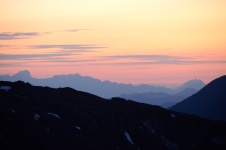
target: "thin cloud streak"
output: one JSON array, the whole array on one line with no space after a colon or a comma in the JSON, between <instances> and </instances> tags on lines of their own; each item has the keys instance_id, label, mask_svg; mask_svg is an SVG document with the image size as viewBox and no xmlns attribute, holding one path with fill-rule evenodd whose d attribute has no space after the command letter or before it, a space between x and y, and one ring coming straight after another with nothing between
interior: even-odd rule
<instances>
[{"instance_id":1,"label":"thin cloud streak","mask_svg":"<svg viewBox=\"0 0 226 150\"><path fill-rule=\"evenodd\" d=\"M44 66L46 62L47 63L51 63L51 66L55 65L60 66L68 66L68 63L70 63L70 66L79 65L88 65L89 61L91 63L96 62L100 62L103 60L97 59L79 59L73 58L75 59L62 57L61 56L51 55L45 55L44 58L43 55L38 55L42 57L37 57L34 55L9 55L5 56L7 55L0 55L0 60L2 57L6 58L1 60L5 61L10 60L14 60L14 62L10 63L8 63L0 62L0 67L15 67L22 66L26 65L31 64L31 65L36 63L40 64L38 65L40 66L42 62ZM16 63L15 64L15 59L18 62ZM34 63L29 63L32 61Z\"/></svg>"},{"instance_id":2,"label":"thin cloud streak","mask_svg":"<svg viewBox=\"0 0 226 150\"><path fill-rule=\"evenodd\" d=\"M103 60L93 59L68 59L70 58L61 59L63 58L55 59L56 58L52 59L40 60L42 62L48 62L61 63L65 63L63 62L68 63L68 62L75 63L90 62L96 62L101 61Z\"/></svg>"},{"instance_id":3,"label":"thin cloud streak","mask_svg":"<svg viewBox=\"0 0 226 150\"><path fill-rule=\"evenodd\" d=\"M47 54L13 54L15 55L7 54L0 54L0 59L3 60L19 60L17 61L24 60L28 60L30 63L31 61L44 63L47 62L60 65L68 65L68 63L72 63L69 65L84 65L105 66L138 66L159 65L186 65L215 64L226 64L226 61L222 60L176 60L178 59L170 60L166 60L146 61L138 61L122 62L124 61L116 62L112 61L114 60L106 59L98 59L101 57L94 57L90 59L86 59L72 58L67 56L72 56L72 54L65 54L61 53L55 54L49 53ZM1 63L0 66L4 67L17 66L17 62L16 64L12 63Z\"/></svg>"},{"instance_id":4,"label":"thin cloud streak","mask_svg":"<svg viewBox=\"0 0 226 150\"><path fill-rule=\"evenodd\" d=\"M161 61L150 61L152 62L148 61L134 62L121 62L109 63L105 63L105 65L119 65L130 66L135 65L133 66L142 65L190 65L207 64L226 64L226 61L221 60L221 61L210 60L208 61L204 61L200 60L202 61L188 60L187 61L181 60L165 60ZM101 64L97 64L95 65L99 65Z\"/></svg>"},{"instance_id":5,"label":"thin cloud streak","mask_svg":"<svg viewBox=\"0 0 226 150\"><path fill-rule=\"evenodd\" d=\"M60 52L72 53L77 52L75 53L90 52L99 52L95 49L99 49L106 48L101 46L95 45L88 45L72 44L65 44L63 45L35 45L29 46L26 48L37 49L59 49Z\"/></svg>"},{"instance_id":6,"label":"thin cloud streak","mask_svg":"<svg viewBox=\"0 0 226 150\"><path fill-rule=\"evenodd\" d=\"M110 65L186 65L205 64L222 64L226 63L226 61L222 60L198 60L194 58L185 57L169 55L115 55L111 56L104 56L102 57L108 59L112 60L116 60L118 62L114 62L108 64ZM127 61L122 61L122 60L126 60Z\"/></svg>"},{"instance_id":7,"label":"thin cloud streak","mask_svg":"<svg viewBox=\"0 0 226 150\"><path fill-rule=\"evenodd\" d=\"M88 45L72 44L66 44L64 45L37 45L29 46L29 48L42 49L58 48L63 49L91 49L102 48L106 48L104 47L103 47L95 45Z\"/></svg>"},{"instance_id":8,"label":"thin cloud streak","mask_svg":"<svg viewBox=\"0 0 226 150\"><path fill-rule=\"evenodd\" d=\"M168 55L115 55L113 56L104 56L104 58L113 59L129 59L144 60L151 60L149 59L154 60L158 60L173 59L185 59L185 57L174 56Z\"/></svg>"},{"instance_id":9,"label":"thin cloud streak","mask_svg":"<svg viewBox=\"0 0 226 150\"><path fill-rule=\"evenodd\" d=\"M66 56L76 55L80 55L78 54L70 54L64 53L66 54L62 53L48 53L44 54L0 54L0 59L3 60L14 60L29 59L29 60L32 59L30 60L35 59L49 58L53 57Z\"/></svg>"},{"instance_id":10,"label":"thin cloud streak","mask_svg":"<svg viewBox=\"0 0 226 150\"><path fill-rule=\"evenodd\" d=\"M40 36L44 34L50 34L53 32L1 32L0 35L0 40L13 40L24 39L28 39L34 37ZM84 30L91 30L89 29L69 29L65 30L59 30L57 31L72 32L76 32Z\"/></svg>"},{"instance_id":11,"label":"thin cloud streak","mask_svg":"<svg viewBox=\"0 0 226 150\"><path fill-rule=\"evenodd\" d=\"M22 49L36 49L40 51L41 50L55 48L54 52L51 52L43 53L43 50L41 53L29 54L14 54L4 53L0 53L0 60L2 60L0 63L2 62L1 66L13 66L15 65L4 64L3 61L7 61L9 62L11 61L20 63L21 60L26 61L30 61L26 63L37 62L43 62L43 64L46 62L55 63L60 65L60 63L64 64L65 63L78 63L100 61L100 59L95 59L97 58L91 59L87 59L89 60L76 58L73 56L77 56L80 55L85 52L96 52L95 48L96 49L105 48L101 46L94 45L68 44L62 44L60 45L33 45L23 46L19 48ZM3 48L10 47L12 46L5 45L1 45L0 49Z\"/></svg>"},{"instance_id":12,"label":"thin cloud streak","mask_svg":"<svg viewBox=\"0 0 226 150\"><path fill-rule=\"evenodd\" d=\"M59 31L70 32L74 32L83 31L92 30L90 29L69 29L65 30L61 30Z\"/></svg>"},{"instance_id":13,"label":"thin cloud streak","mask_svg":"<svg viewBox=\"0 0 226 150\"><path fill-rule=\"evenodd\" d=\"M28 39L34 37L40 36L42 34L38 32L3 32L1 33L0 34L0 40L8 40L23 39Z\"/></svg>"},{"instance_id":14,"label":"thin cloud streak","mask_svg":"<svg viewBox=\"0 0 226 150\"><path fill-rule=\"evenodd\" d=\"M4 49L8 47L11 47L11 45L0 45L0 49Z\"/></svg>"},{"instance_id":15,"label":"thin cloud streak","mask_svg":"<svg viewBox=\"0 0 226 150\"><path fill-rule=\"evenodd\" d=\"M0 45L0 50L9 50L22 49L25 47L21 45Z\"/></svg>"},{"instance_id":16,"label":"thin cloud streak","mask_svg":"<svg viewBox=\"0 0 226 150\"><path fill-rule=\"evenodd\" d=\"M0 63L0 67L13 67L18 66L18 62L17 64L11 63Z\"/></svg>"}]
</instances>

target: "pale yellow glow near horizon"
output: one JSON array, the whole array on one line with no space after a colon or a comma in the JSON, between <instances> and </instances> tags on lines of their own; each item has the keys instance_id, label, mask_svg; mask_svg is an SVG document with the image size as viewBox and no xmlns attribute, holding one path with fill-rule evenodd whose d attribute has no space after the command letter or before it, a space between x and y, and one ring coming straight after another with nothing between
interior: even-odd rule
<instances>
[{"instance_id":1,"label":"pale yellow glow near horizon","mask_svg":"<svg viewBox=\"0 0 226 150\"><path fill-rule=\"evenodd\" d=\"M85 44L97 45L105 47L94 52L83 53L82 55L71 56L75 59L97 59L101 56L120 55L168 55L191 58L195 61L224 61L226 57L226 0L125 0L65 0L5 0L0 2L0 33L13 32L34 32L43 33L43 35L26 39L6 40L0 40L0 45L17 45L17 49L0 49L0 54L32 54L53 52L57 49L32 50L28 48L23 48L29 45L46 45ZM105 79L119 80L127 76L126 72L122 73L127 68L130 75L132 71L135 76L126 82L142 82L133 80L135 79L139 80L148 78L152 73L148 73L148 67L155 68L153 64L149 65L139 66L135 65L134 68L140 68L133 70L131 66L123 66L112 65L116 60L92 63L79 62L76 66L76 70L69 71L70 66L67 67L66 72L76 72ZM194 68L193 77L191 72L187 78L196 77L197 66L202 67L203 72L198 75L204 78L208 81L217 75L210 75L206 78L206 71L215 65L217 69L218 74L226 74L226 67L225 63L216 63L214 64L185 65L182 67L171 65L166 67L161 66L154 75L165 73L165 68L171 68L180 72L183 67L190 71ZM64 66L68 64L64 63L50 63L46 64L34 61L33 64L40 69L45 68L51 65L58 66ZM4 67L4 71L1 70L0 74L6 73L11 70L15 70L14 73L22 68L28 68L32 70L32 63L21 67ZM98 66L101 71L106 70L112 73L109 68L114 71L121 70L114 77L107 73L103 74L93 73L91 68L96 69ZM67 32L61 31L71 29L86 29L76 32ZM0 60L3 63L9 63L11 60ZM121 60L116 61L126 62L131 60ZM146 73L147 77L139 76ZM58 72L56 67L52 72ZM40 76L42 73L34 73ZM86 67L89 71L83 69ZM111 67L107 66L108 62ZM175 76L171 73L172 78ZM25 60L22 64L26 64ZM47 32L51 34L44 34Z\"/></svg>"}]
</instances>

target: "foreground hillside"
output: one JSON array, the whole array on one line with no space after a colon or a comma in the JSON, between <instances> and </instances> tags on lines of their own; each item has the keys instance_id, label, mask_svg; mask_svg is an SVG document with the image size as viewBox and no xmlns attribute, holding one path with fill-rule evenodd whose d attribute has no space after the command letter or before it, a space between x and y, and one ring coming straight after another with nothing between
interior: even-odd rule
<instances>
[{"instance_id":1,"label":"foreground hillside","mask_svg":"<svg viewBox=\"0 0 226 150\"><path fill-rule=\"evenodd\" d=\"M172 107L171 109L176 111L190 114L194 114L199 116L214 120L219 120L226 121L226 76L222 76L222 77L216 79L211 82L201 90L197 93L188 98Z\"/></svg>"},{"instance_id":2,"label":"foreground hillside","mask_svg":"<svg viewBox=\"0 0 226 150\"><path fill-rule=\"evenodd\" d=\"M88 149L109 150L113 149L136 150L148 150L152 149L161 150L172 150L183 149L187 150L194 149L226 149L226 124L222 122L217 122L211 121L197 117L174 112L155 106L137 103L132 101L127 101L123 99L115 98L108 100L83 92L76 91L70 88L60 88L56 89L45 87L41 87L33 86L28 83L21 82L6 82L0 81L0 149L11 150L71 150Z\"/></svg>"}]
</instances>

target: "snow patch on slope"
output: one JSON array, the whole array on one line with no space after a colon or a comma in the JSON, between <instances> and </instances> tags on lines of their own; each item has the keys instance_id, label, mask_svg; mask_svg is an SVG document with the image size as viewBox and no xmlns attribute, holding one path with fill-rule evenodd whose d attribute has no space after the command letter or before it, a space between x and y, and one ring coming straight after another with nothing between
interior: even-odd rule
<instances>
[{"instance_id":1,"label":"snow patch on slope","mask_svg":"<svg viewBox=\"0 0 226 150\"><path fill-rule=\"evenodd\" d=\"M125 135L127 139L130 143L134 144L131 138L131 137L127 131L125 131L124 135Z\"/></svg>"},{"instance_id":2,"label":"snow patch on slope","mask_svg":"<svg viewBox=\"0 0 226 150\"><path fill-rule=\"evenodd\" d=\"M9 86L0 86L0 90L4 90L7 91L11 89L11 87Z\"/></svg>"},{"instance_id":3,"label":"snow patch on slope","mask_svg":"<svg viewBox=\"0 0 226 150\"><path fill-rule=\"evenodd\" d=\"M14 114L16 111L14 109L10 108L11 112Z\"/></svg>"},{"instance_id":4,"label":"snow patch on slope","mask_svg":"<svg viewBox=\"0 0 226 150\"><path fill-rule=\"evenodd\" d=\"M176 115L172 113L171 116L173 118L177 117L176 116Z\"/></svg>"},{"instance_id":5,"label":"snow patch on slope","mask_svg":"<svg viewBox=\"0 0 226 150\"><path fill-rule=\"evenodd\" d=\"M59 119L60 119L62 118L58 115L54 113L48 113L48 115L51 115Z\"/></svg>"},{"instance_id":6,"label":"snow patch on slope","mask_svg":"<svg viewBox=\"0 0 226 150\"><path fill-rule=\"evenodd\" d=\"M81 130L81 127L77 126L74 126L76 129Z\"/></svg>"},{"instance_id":7,"label":"snow patch on slope","mask_svg":"<svg viewBox=\"0 0 226 150\"><path fill-rule=\"evenodd\" d=\"M39 120L40 116L39 114L34 114L34 118L35 120Z\"/></svg>"}]
</instances>

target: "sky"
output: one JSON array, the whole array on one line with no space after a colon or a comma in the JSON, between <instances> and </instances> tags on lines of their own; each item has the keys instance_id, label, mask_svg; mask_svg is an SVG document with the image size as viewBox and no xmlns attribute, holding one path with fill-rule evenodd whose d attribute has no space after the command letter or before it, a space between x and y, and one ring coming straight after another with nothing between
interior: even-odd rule
<instances>
[{"instance_id":1,"label":"sky","mask_svg":"<svg viewBox=\"0 0 226 150\"><path fill-rule=\"evenodd\" d=\"M3 75L7 74L12 75L22 70L30 70L32 77L41 78L51 77L57 74L73 74L78 73L84 76L90 76L103 80L109 80L114 82L138 84L179 84L191 79L201 79L207 83L216 78L226 74L226 0L94 0L4 0L0 0L0 74Z\"/></svg>"}]
</instances>

